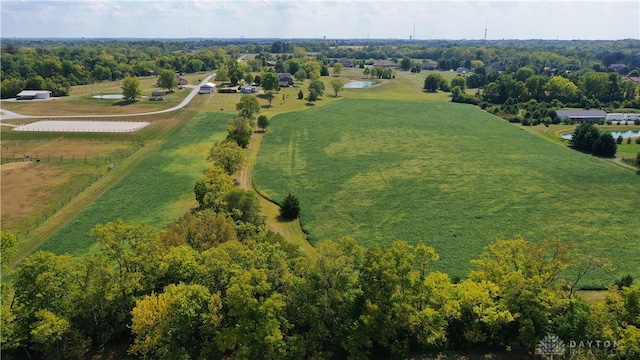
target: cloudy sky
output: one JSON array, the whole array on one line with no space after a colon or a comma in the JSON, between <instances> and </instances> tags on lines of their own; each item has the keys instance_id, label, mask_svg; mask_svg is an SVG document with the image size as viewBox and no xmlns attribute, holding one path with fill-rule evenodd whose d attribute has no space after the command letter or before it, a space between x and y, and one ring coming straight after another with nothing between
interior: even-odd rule
<instances>
[{"instance_id":1,"label":"cloudy sky","mask_svg":"<svg viewBox=\"0 0 640 360\"><path fill-rule=\"evenodd\" d=\"M640 0L616 1L578 1L572 0L538 1L423 0L403 1L377 0L299 1L249 0L152 0L109 1L89 0L62 1L54 0L0 0L1 37L22 38L123 38L307 38L385 38L405 39L414 34L416 39L483 39L486 24L488 39L640 39Z\"/></svg>"}]
</instances>

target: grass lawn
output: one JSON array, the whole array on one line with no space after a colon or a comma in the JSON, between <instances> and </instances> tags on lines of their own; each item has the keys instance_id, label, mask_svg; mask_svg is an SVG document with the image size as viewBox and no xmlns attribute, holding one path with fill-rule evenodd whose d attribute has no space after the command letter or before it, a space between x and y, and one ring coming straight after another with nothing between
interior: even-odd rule
<instances>
[{"instance_id":1,"label":"grass lawn","mask_svg":"<svg viewBox=\"0 0 640 360\"><path fill-rule=\"evenodd\" d=\"M617 269L612 273L601 273L587 285L603 285L624 274L637 274L640 261L640 189L638 176L599 159L536 136L472 106L437 102L343 100L306 111L275 116L265 137L254 171L254 186L273 199L280 201L290 190L300 198L302 224L312 242L349 235L364 245L387 244L394 240L405 240L411 243L423 242L435 247L442 259L436 266L452 275L464 276L470 268L469 260L476 258L486 245L499 238L512 238L520 235L531 241L553 238L577 242L579 252L608 257Z\"/></svg>"},{"instance_id":2,"label":"grass lawn","mask_svg":"<svg viewBox=\"0 0 640 360\"><path fill-rule=\"evenodd\" d=\"M97 95L122 93L120 81L113 81L72 87L69 96L55 98L51 100L43 101L2 101L2 108L25 115L40 116L79 115L121 114L150 112L170 108L177 105L191 92L192 88L175 89L165 97L164 101L153 101L149 100L152 91L165 91L155 86L157 79L153 77L144 77L139 79L142 95L135 103L127 103L119 99L96 99L91 96ZM208 74L198 74L197 78L204 78Z\"/></svg>"},{"instance_id":3,"label":"grass lawn","mask_svg":"<svg viewBox=\"0 0 640 360\"><path fill-rule=\"evenodd\" d=\"M230 115L201 111L178 132L171 137L159 149L143 159L129 175L112 186L100 197L76 215L74 219L53 235L38 249L81 256L96 250L88 232L97 224L122 219L128 223L145 222L152 226L160 228L179 217L186 211L196 205L192 189L195 182L209 165L206 161L206 153L215 141L222 141L226 135L226 128Z\"/></svg>"}]
</instances>

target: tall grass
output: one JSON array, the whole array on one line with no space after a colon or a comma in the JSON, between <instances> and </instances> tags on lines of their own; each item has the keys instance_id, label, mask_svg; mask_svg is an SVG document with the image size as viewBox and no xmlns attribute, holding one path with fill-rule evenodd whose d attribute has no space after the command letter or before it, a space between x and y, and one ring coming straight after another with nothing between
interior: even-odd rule
<instances>
[{"instance_id":1,"label":"tall grass","mask_svg":"<svg viewBox=\"0 0 640 360\"><path fill-rule=\"evenodd\" d=\"M186 211L195 205L193 193L193 185L207 167L206 154L215 141L222 141L226 134L226 128L230 115L204 112L198 114L158 150L146 158L126 177L112 187L103 195L78 214L73 220L53 235L38 249L77 255L83 255L95 250L89 235L90 229L97 224L122 219L129 224L143 221L153 226L160 227L182 215Z\"/></svg>"},{"instance_id":2,"label":"tall grass","mask_svg":"<svg viewBox=\"0 0 640 360\"><path fill-rule=\"evenodd\" d=\"M300 198L302 224L312 242L349 235L364 245L388 243L394 240L405 240L414 243L423 242L435 247L442 259L437 266L453 275L464 275L470 268L470 260L478 256L485 246L498 238L511 238L521 235L531 241L553 238L577 242L579 252L608 257L617 269L611 274L600 273L594 282L601 285L622 274L637 274L640 261L640 181L637 175L591 156L580 153L528 133L474 107L451 103L369 100L343 100L318 108L275 116L265 137L254 171L254 185L275 200L281 200L290 190Z\"/></svg>"}]
</instances>

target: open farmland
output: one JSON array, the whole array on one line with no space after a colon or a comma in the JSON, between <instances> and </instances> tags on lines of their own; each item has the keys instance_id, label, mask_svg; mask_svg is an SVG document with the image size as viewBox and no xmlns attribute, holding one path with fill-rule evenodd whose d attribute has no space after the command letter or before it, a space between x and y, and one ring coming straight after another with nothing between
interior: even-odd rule
<instances>
[{"instance_id":1,"label":"open farmland","mask_svg":"<svg viewBox=\"0 0 640 360\"><path fill-rule=\"evenodd\" d=\"M599 273L593 281L595 285L602 285L623 274L637 273L640 253L640 209L637 204L640 193L639 176L604 161L535 136L474 107L459 104L391 101L344 100L306 111L278 115L272 119L270 129L265 136L254 172L254 185L273 199L281 200L290 190L300 198L302 224L312 242L349 235L363 245L387 244L394 240L405 240L411 243L423 242L434 247L442 257L437 266L452 275L464 276L470 267L469 260L478 256L484 247L498 238L512 238L520 235L531 241L553 238L576 242L581 253L608 257L616 267L614 273Z\"/></svg>"},{"instance_id":2,"label":"open farmland","mask_svg":"<svg viewBox=\"0 0 640 360\"><path fill-rule=\"evenodd\" d=\"M96 225L121 219L128 223L135 223L143 221L153 226L162 227L168 222L180 217L184 212L196 205L192 189L195 182L209 165L206 161L207 152L214 142L223 140L226 134L226 128L230 115L221 113L209 113L203 112L198 114L156 151L147 157L126 177L114 185L103 195L78 214L74 219L51 237L39 250L49 250L59 253L68 253L76 255L83 255L93 251L93 244L89 235L90 229Z\"/></svg>"}]
</instances>

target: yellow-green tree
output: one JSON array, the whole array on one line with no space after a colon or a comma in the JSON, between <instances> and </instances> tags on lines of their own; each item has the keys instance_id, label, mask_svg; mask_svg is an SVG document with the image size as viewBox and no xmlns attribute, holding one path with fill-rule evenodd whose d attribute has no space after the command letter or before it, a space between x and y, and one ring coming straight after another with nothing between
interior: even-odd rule
<instances>
[{"instance_id":1,"label":"yellow-green tree","mask_svg":"<svg viewBox=\"0 0 640 360\"><path fill-rule=\"evenodd\" d=\"M122 90L123 99L126 101L132 102L136 100L136 98L142 94L142 90L140 88L139 81L136 77L128 76L123 79L121 88Z\"/></svg>"},{"instance_id":2,"label":"yellow-green tree","mask_svg":"<svg viewBox=\"0 0 640 360\"><path fill-rule=\"evenodd\" d=\"M234 141L226 141L215 145L209 150L209 155L207 159L225 170L230 175L243 168L246 160L246 155L244 150Z\"/></svg>"}]
</instances>

